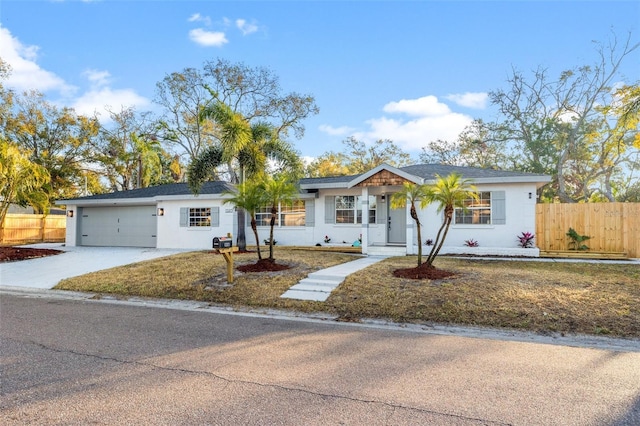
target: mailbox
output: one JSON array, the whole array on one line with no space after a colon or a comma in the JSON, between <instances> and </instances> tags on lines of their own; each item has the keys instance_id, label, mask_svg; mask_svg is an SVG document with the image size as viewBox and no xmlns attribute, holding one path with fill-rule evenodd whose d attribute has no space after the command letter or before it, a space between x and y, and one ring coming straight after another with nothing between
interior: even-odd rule
<instances>
[{"instance_id":1,"label":"mailbox","mask_svg":"<svg viewBox=\"0 0 640 426\"><path fill-rule=\"evenodd\" d=\"M227 248L231 248L232 246L232 239L227 237L214 237L213 240L213 248L216 249Z\"/></svg>"}]
</instances>

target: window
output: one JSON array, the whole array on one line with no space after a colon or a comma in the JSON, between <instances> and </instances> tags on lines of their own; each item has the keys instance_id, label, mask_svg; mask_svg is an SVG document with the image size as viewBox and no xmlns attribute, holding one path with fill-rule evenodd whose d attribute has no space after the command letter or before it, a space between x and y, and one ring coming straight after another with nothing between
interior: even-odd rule
<instances>
[{"instance_id":1,"label":"window","mask_svg":"<svg viewBox=\"0 0 640 426\"><path fill-rule=\"evenodd\" d=\"M213 227L219 227L219 207L200 207L194 208L182 207L180 210L180 227L200 228Z\"/></svg>"},{"instance_id":2,"label":"window","mask_svg":"<svg viewBox=\"0 0 640 426\"><path fill-rule=\"evenodd\" d=\"M292 205L288 206L281 206L280 212L279 223L283 226L304 226L306 214L305 209L305 204L303 200L295 200Z\"/></svg>"},{"instance_id":3,"label":"window","mask_svg":"<svg viewBox=\"0 0 640 426\"><path fill-rule=\"evenodd\" d=\"M335 217L335 223L355 223L355 196L335 196L335 208L336 212Z\"/></svg>"},{"instance_id":4,"label":"window","mask_svg":"<svg viewBox=\"0 0 640 426\"><path fill-rule=\"evenodd\" d=\"M454 224L492 224L491 192L478 192L478 200L471 198L464 200L464 208L456 208L454 212Z\"/></svg>"},{"instance_id":5,"label":"window","mask_svg":"<svg viewBox=\"0 0 640 426\"><path fill-rule=\"evenodd\" d=\"M189 227L211 227L211 208L189 208Z\"/></svg>"},{"instance_id":6,"label":"window","mask_svg":"<svg viewBox=\"0 0 640 426\"><path fill-rule=\"evenodd\" d=\"M342 224L358 224L362 223L362 218L363 198L360 196L335 196L335 223ZM376 219L377 205L375 196L368 196L368 213L369 223L375 223Z\"/></svg>"},{"instance_id":7,"label":"window","mask_svg":"<svg viewBox=\"0 0 640 426\"><path fill-rule=\"evenodd\" d=\"M269 207L264 206L259 208L256 211L256 222L257 226L268 226L270 225L271 213L271 208ZM277 224L277 216L276 218L276 226Z\"/></svg>"},{"instance_id":8,"label":"window","mask_svg":"<svg viewBox=\"0 0 640 426\"><path fill-rule=\"evenodd\" d=\"M290 205L280 205L276 215L275 226L305 226L306 215L305 206L305 202L302 200L296 200ZM264 206L256 210L256 220L257 226L269 226L271 218L271 207Z\"/></svg>"}]
</instances>

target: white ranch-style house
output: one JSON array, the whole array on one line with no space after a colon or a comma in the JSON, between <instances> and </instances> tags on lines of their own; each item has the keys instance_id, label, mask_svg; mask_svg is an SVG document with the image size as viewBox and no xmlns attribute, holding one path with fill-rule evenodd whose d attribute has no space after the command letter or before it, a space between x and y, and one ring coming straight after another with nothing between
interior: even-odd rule
<instances>
[{"instance_id":1,"label":"white ranch-style house","mask_svg":"<svg viewBox=\"0 0 640 426\"><path fill-rule=\"evenodd\" d=\"M519 249L517 236L524 232L535 233L536 190L551 179L546 175L454 166L426 164L397 168L384 164L360 175L301 179L299 196L292 206L281 206L275 228L275 241L281 246L361 245L363 255L400 255L417 253L417 240L414 222L409 215L409 207L394 210L390 205L390 197L406 182L421 184L434 182L437 174L443 177L455 172L471 180L478 192L478 200L469 199L466 209L457 209L441 254L519 255L538 256L538 248ZM237 233L238 225L234 205L225 202L223 192L233 188L227 182L206 182L197 197L191 193L186 182L60 201L67 209L66 244L70 246L125 246L198 249L212 248L212 238ZM418 212L423 225L422 234L424 250L429 250L426 241L434 238L442 222L442 213L437 213L437 205L430 205ZM266 208L257 214L259 236L263 240L268 238L270 211ZM246 240L248 245L256 244L246 216ZM466 240L476 240L480 246L474 248L465 246Z\"/></svg>"}]
</instances>

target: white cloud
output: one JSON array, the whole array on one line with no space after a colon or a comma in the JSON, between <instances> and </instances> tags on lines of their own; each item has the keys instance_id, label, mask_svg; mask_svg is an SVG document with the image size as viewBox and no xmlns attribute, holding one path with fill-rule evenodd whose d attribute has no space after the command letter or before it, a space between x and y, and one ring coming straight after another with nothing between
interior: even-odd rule
<instances>
[{"instance_id":1,"label":"white cloud","mask_svg":"<svg viewBox=\"0 0 640 426\"><path fill-rule=\"evenodd\" d=\"M354 129L350 127L346 126L335 127L330 125L326 125L324 124L319 126L319 130L332 136L345 136L354 131Z\"/></svg>"},{"instance_id":2,"label":"white cloud","mask_svg":"<svg viewBox=\"0 0 640 426\"><path fill-rule=\"evenodd\" d=\"M487 105L488 95L487 93L481 92L471 93L473 92L467 92L463 94L451 94L446 96L445 98L452 101L461 106L469 108L480 109L485 109Z\"/></svg>"},{"instance_id":3,"label":"white cloud","mask_svg":"<svg viewBox=\"0 0 640 426\"><path fill-rule=\"evenodd\" d=\"M200 45L205 46L211 46L220 47L227 43L228 41L224 33L222 32L207 31L201 28L197 28L189 31L189 36L192 41Z\"/></svg>"},{"instance_id":4,"label":"white cloud","mask_svg":"<svg viewBox=\"0 0 640 426\"><path fill-rule=\"evenodd\" d=\"M381 139L389 139L408 152L415 152L426 146L429 142L437 139L456 140L459 135L474 119L467 115L451 111L448 106L442 103L435 96L431 95L415 99L407 99L391 102L385 105L383 109L386 113L403 114L409 116L408 118L398 118L385 116L365 121L370 129L352 134L355 138L367 142L371 142Z\"/></svg>"},{"instance_id":5,"label":"white cloud","mask_svg":"<svg viewBox=\"0 0 640 426\"><path fill-rule=\"evenodd\" d=\"M109 115L106 108L110 108L119 111L121 107L135 107L138 111L151 105L149 100L139 95L133 89L114 89L107 87L98 87L88 91L78 98L74 100L72 106L78 114L85 115L92 115L98 112L101 122L109 121Z\"/></svg>"},{"instance_id":6,"label":"white cloud","mask_svg":"<svg viewBox=\"0 0 640 426\"><path fill-rule=\"evenodd\" d=\"M92 115L98 111L101 121L108 121L105 105L117 109L122 106L140 109L147 107L152 103L146 98L139 95L132 89L114 89L110 87L111 81L110 71L89 69L81 74L89 83L90 89L77 97L78 88L67 83L61 78L52 72L44 70L36 63L38 46L23 46L18 39L12 36L6 28L0 27L0 55L12 68L12 73L6 85L19 90L37 90L41 92L58 92L62 98L52 101L55 105L73 107L78 114L85 115Z\"/></svg>"},{"instance_id":7,"label":"white cloud","mask_svg":"<svg viewBox=\"0 0 640 426\"><path fill-rule=\"evenodd\" d=\"M6 83L7 86L21 91L26 90L37 90L41 92L57 91L65 95L69 95L75 92L76 88L66 83L62 78L51 72L43 69L36 63L39 46L25 46L16 38L12 36L9 30L0 26L0 57L11 66L11 74Z\"/></svg>"},{"instance_id":8,"label":"white cloud","mask_svg":"<svg viewBox=\"0 0 640 426\"><path fill-rule=\"evenodd\" d=\"M107 86L110 82L111 74L107 71L102 71L90 69L83 72L83 74L89 81L92 85L97 86Z\"/></svg>"},{"instance_id":9,"label":"white cloud","mask_svg":"<svg viewBox=\"0 0 640 426\"><path fill-rule=\"evenodd\" d=\"M203 16L199 13L195 13L188 18L188 22L203 22L206 26L211 25L211 21L210 17L206 16Z\"/></svg>"},{"instance_id":10,"label":"white cloud","mask_svg":"<svg viewBox=\"0 0 640 426\"><path fill-rule=\"evenodd\" d=\"M97 112L101 122L106 123L110 120L107 108L115 110L119 110L122 108L133 107L140 111L148 106L152 103L146 98L137 94L133 89L114 89L109 86L111 82L111 73L105 70L88 69L81 74L89 81L90 89L79 97L69 101L78 114L87 115L92 115Z\"/></svg>"},{"instance_id":11,"label":"white cloud","mask_svg":"<svg viewBox=\"0 0 640 426\"><path fill-rule=\"evenodd\" d=\"M249 23L244 19L238 19L234 22L236 23L236 27L244 34L242 35L248 35L257 31L258 31L258 26L253 23Z\"/></svg>"},{"instance_id":12,"label":"white cloud","mask_svg":"<svg viewBox=\"0 0 640 426\"><path fill-rule=\"evenodd\" d=\"M371 128L369 131L354 135L357 139L361 138L367 140L372 141L380 139L389 139L407 151L417 151L426 146L429 142L437 139L450 140L456 140L461 131L472 122L472 118L463 114L455 113L451 113L446 115L435 117L423 117L413 120L405 121L384 117L370 120L367 122Z\"/></svg>"},{"instance_id":13,"label":"white cloud","mask_svg":"<svg viewBox=\"0 0 640 426\"><path fill-rule=\"evenodd\" d=\"M390 102L383 107L383 111L391 113L402 113L414 116L425 116L444 115L450 113L449 107L445 104L439 102L436 96L431 95L415 99L405 99L395 102Z\"/></svg>"}]
</instances>

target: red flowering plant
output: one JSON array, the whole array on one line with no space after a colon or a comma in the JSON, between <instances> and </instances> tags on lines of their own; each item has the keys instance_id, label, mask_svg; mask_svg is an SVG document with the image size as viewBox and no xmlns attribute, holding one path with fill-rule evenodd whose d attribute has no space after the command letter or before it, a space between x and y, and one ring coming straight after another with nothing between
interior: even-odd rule
<instances>
[{"instance_id":1,"label":"red flowering plant","mask_svg":"<svg viewBox=\"0 0 640 426\"><path fill-rule=\"evenodd\" d=\"M519 246L523 248L532 248L533 246L534 234L533 234L529 232L522 232L517 238L519 242Z\"/></svg>"}]
</instances>

